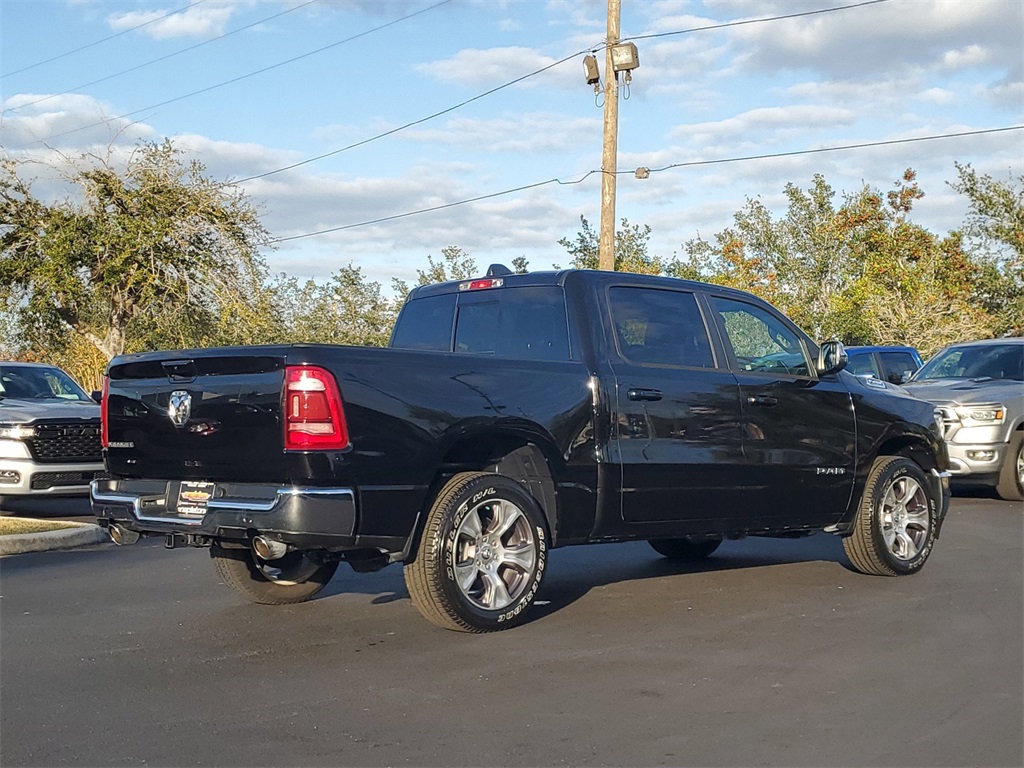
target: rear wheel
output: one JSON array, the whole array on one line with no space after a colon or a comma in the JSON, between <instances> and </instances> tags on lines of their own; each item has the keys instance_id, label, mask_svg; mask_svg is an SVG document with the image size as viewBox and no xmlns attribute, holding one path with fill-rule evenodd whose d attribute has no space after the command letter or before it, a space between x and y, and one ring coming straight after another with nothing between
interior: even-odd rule
<instances>
[{"instance_id":1,"label":"rear wheel","mask_svg":"<svg viewBox=\"0 0 1024 768\"><path fill-rule=\"evenodd\" d=\"M302 602L309 599L323 589L336 572L338 565L336 561L322 562L307 552L294 550L275 560L262 560L249 549L225 548L213 543L210 549L215 568L224 583L249 601L260 604L281 605Z\"/></svg>"},{"instance_id":2,"label":"rear wheel","mask_svg":"<svg viewBox=\"0 0 1024 768\"><path fill-rule=\"evenodd\" d=\"M1011 439L1008 452L1001 469L996 489L1000 498L1010 501L1019 501L1024 500L1024 432L1017 431Z\"/></svg>"},{"instance_id":3,"label":"rear wheel","mask_svg":"<svg viewBox=\"0 0 1024 768\"><path fill-rule=\"evenodd\" d=\"M717 537L707 537L701 538L685 537L687 538L653 539L648 542L654 550L665 557L675 560L688 561L695 561L705 559L715 552L722 543L722 539Z\"/></svg>"},{"instance_id":4,"label":"rear wheel","mask_svg":"<svg viewBox=\"0 0 1024 768\"><path fill-rule=\"evenodd\" d=\"M521 623L539 588L545 571L547 545L542 513L534 498L518 483L505 476L486 473L462 473L453 477L443 488L428 513L416 558L404 567L405 580L413 603L427 620L442 628L477 633L505 629Z\"/></svg>"},{"instance_id":5,"label":"rear wheel","mask_svg":"<svg viewBox=\"0 0 1024 768\"><path fill-rule=\"evenodd\" d=\"M921 569L932 551L937 529L937 500L930 495L927 477L917 464L904 457L890 456L877 458L870 471L851 534L843 539L844 549L854 567L860 572L875 575L909 575Z\"/></svg>"}]
</instances>

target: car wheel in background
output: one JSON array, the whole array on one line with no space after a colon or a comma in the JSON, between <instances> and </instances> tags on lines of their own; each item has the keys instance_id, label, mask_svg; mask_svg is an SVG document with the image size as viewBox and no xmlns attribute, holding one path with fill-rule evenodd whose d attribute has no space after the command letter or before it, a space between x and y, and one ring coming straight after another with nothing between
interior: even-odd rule
<instances>
[{"instance_id":1,"label":"car wheel in background","mask_svg":"<svg viewBox=\"0 0 1024 768\"><path fill-rule=\"evenodd\" d=\"M998 494L1002 499L1010 501L1019 501L1024 500L1024 432L1016 431L1009 441L1009 449L1000 472L996 488Z\"/></svg>"}]
</instances>

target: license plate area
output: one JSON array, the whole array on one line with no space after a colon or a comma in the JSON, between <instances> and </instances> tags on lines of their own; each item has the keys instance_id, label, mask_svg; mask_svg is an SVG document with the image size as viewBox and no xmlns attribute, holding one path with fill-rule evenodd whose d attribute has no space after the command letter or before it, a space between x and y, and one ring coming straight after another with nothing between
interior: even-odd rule
<instances>
[{"instance_id":1,"label":"license plate area","mask_svg":"<svg viewBox=\"0 0 1024 768\"><path fill-rule=\"evenodd\" d=\"M175 511L178 516L193 519L201 519L207 513L207 503L214 495L216 488L215 483L199 481L182 481L179 486Z\"/></svg>"}]
</instances>

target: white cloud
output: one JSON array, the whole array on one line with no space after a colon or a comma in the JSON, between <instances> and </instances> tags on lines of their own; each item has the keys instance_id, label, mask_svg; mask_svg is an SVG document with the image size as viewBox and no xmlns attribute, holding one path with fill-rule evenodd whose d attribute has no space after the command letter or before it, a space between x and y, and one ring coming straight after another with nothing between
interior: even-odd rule
<instances>
[{"instance_id":1,"label":"white cloud","mask_svg":"<svg viewBox=\"0 0 1024 768\"><path fill-rule=\"evenodd\" d=\"M946 66L953 63L974 68L980 62L998 62L1012 72L1021 72L1020 42L1024 5L1017 0L916 0L912 2L889 2L793 19L752 24L731 28L727 34L748 72L767 72L811 69L831 77L856 78L870 72L892 71L896 68ZM730 17L760 18L812 9L789 2L759 2L713 3L727 10ZM949 56L952 51L970 51L969 55Z\"/></svg>"},{"instance_id":2,"label":"white cloud","mask_svg":"<svg viewBox=\"0 0 1024 768\"><path fill-rule=\"evenodd\" d=\"M238 2L214 2L194 5L179 13L169 13L169 9L161 9L150 11L133 11L110 14L108 18L108 24L114 31L123 31L139 27L138 31L155 39L165 39L181 37L201 37L222 34L228 21L238 8Z\"/></svg>"},{"instance_id":3,"label":"white cloud","mask_svg":"<svg viewBox=\"0 0 1024 768\"><path fill-rule=\"evenodd\" d=\"M504 47L487 49L463 49L450 58L417 65L417 70L440 81L469 86L496 86L513 80L553 64L556 60L533 49L521 47ZM522 86L537 86L543 78L532 77L522 82Z\"/></svg>"},{"instance_id":4,"label":"white cloud","mask_svg":"<svg viewBox=\"0 0 1024 768\"><path fill-rule=\"evenodd\" d=\"M958 70L970 67L976 67L984 65L991 61L992 52L980 45L973 44L957 50L949 50L943 53L941 59L941 65L945 68L952 70Z\"/></svg>"},{"instance_id":5,"label":"white cloud","mask_svg":"<svg viewBox=\"0 0 1024 768\"><path fill-rule=\"evenodd\" d=\"M12 152L41 143L54 147L74 147L113 144L133 144L138 141L151 139L156 134L149 125L116 116L116 112L110 105L85 95L73 94L58 95L21 93L4 101L5 112L0 119L0 143Z\"/></svg>"},{"instance_id":6,"label":"white cloud","mask_svg":"<svg viewBox=\"0 0 1024 768\"><path fill-rule=\"evenodd\" d=\"M851 125L857 117L856 112L844 108L809 106L757 108L723 120L683 125L672 130L669 135L674 139L686 138L692 141L709 142L732 136L757 136L756 141L761 142L766 131L778 132L798 130L802 132L811 127L817 129Z\"/></svg>"},{"instance_id":7,"label":"white cloud","mask_svg":"<svg viewBox=\"0 0 1024 768\"><path fill-rule=\"evenodd\" d=\"M955 101L956 95L954 92L946 88L933 87L925 90L920 93L917 98L921 101L936 104L949 104Z\"/></svg>"}]
</instances>

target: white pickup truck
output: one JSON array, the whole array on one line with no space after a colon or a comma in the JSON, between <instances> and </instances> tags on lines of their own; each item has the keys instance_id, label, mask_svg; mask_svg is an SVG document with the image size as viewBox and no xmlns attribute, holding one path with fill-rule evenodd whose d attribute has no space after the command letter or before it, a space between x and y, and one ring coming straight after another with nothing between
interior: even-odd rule
<instances>
[{"instance_id":1,"label":"white pickup truck","mask_svg":"<svg viewBox=\"0 0 1024 768\"><path fill-rule=\"evenodd\" d=\"M1001 498L1012 501L1024 501L1024 338L1003 338L952 344L937 353L904 387L914 395L941 408L944 427L944 437L949 451L951 480L956 484L994 487Z\"/></svg>"},{"instance_id":2,"label":"white pickup truck","mask_svg":"<svg viewBox=\"0 0 1024 768\"><path fill-rule=\"evenodd\" d=\"M0 506L5 497L68 495L88 495L90 481L105 476L100 437L100 407L66 372L55 366L30 363L0 362Z\"/></svg>"}]
</instances>

